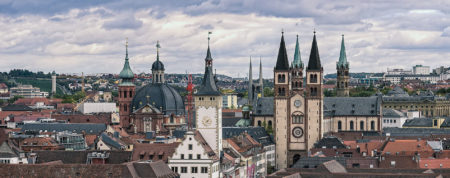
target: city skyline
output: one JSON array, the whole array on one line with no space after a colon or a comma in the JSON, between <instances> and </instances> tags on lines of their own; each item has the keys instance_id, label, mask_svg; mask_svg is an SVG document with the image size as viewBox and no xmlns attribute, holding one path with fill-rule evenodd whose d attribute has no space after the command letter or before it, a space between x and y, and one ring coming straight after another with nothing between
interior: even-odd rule
<instances>
[{"instance_id":1,"label":"city skyline","mask_svg":"<svg viewBox=\"0 0 450 178\"><path fill-rule=\"evenodd\" d=\"M264 78L273 78L272 72L276 59L282 29L284 30L289 62L293 59L296 35L299 34L302 61L306 64L311 48L313 30L317 30L317 40L325 75L336 72L335 65L339 57L341 34L345 35L347 59L350 63L350 72L384 72L388 67L410 69L413 65L422 64L433 68L450 65L450 51L450 18L448 2L424 3L408 3L385 1L359 3L352 1L329 2L283 1L264 3L257 1L193 1L185 2L163 1L143 2L132 4L119 0L105 3L100 1L78 2L40 1L36 3L18 2L14 1L0 3L0 32L0 58L2 71L18 68L48 72L54 70L58 73L119 73L125 57L125 38L129 38L129 53L131 69L136 73L144 72L150 73L151 64L156 60L156 40L160 41L162 47L160 51L161 60L167 67L166 73L202 73L207 44L207 33L211 31L211 51L217 73L237 77L245 77L248 72L248 60L251 55L256 68L260 55L263 63ZM253 78L259 75L254 71Z\"/></svg>"}]
</instances>

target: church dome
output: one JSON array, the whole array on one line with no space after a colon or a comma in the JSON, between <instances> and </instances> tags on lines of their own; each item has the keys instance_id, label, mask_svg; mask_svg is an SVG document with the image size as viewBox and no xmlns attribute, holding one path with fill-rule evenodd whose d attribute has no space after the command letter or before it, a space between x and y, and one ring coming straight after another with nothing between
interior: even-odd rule
<instances>
[{"instance_id":1,"label":"church dome","mask_svg":"<svg viewBox=\"0 0 450 178\"><path fill-rule=\"evenodd\" d=\"M152 71L155 70L164 70L164 66L162 62L160 60L156 60L152 65Z\"/></svg>"},{"instance_id":2,"label":"church dome","mask_svg":"<svg viewBox=\"0 0 450 178\"><path fill-rule=\"evenodd\" d=\"M184 115L185 111L183 100L179 93L172 87L166 84L160 83L155 83L153 84L149 84L139 89L136 93L134 97L132 102L132 106L133 110L137 110L148 103L159 109L162 107L163 114L168 115L174 114L177 115Z\"/></svg>"}]
</instances>

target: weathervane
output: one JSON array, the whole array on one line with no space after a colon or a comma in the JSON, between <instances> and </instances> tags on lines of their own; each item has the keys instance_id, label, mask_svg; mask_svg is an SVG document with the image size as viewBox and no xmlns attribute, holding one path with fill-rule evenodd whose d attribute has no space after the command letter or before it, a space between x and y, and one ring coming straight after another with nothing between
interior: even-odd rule
<instances>
[{"instance_id":1,"label":"weathervane","mask_svg":"<svg viewBox=\"0 0 450 178\"><path fill-rule=\"evenodd\" d=\"M210 34L212 34L212 32L210 31L208 31L208 46L209 48L210 40Z\"/></svg>"}]
</instances>

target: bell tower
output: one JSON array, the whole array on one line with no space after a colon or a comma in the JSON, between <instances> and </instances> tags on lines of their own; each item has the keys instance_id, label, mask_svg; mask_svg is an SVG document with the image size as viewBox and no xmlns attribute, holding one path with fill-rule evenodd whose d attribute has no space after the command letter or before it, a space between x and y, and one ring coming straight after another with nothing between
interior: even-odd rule
<instances>
[{"instance_id":1,"label":"bell tower","mask_svg":"<svg viewBox=\"0 0 450 178\"><path fill-rule=\"evenodd\" d=\"M194 96L196 120L196 128L202 135L210 147L214 150L218 156L222 150L222 97L220 92L216 84L216 78L213 73L213 58L212 60L209 44L210 39L209 35L212 32L208 32L208 47L206 56L205 61L205 71L204 76L202 82Z\"/></svg>"},{"instance_id":2,"label":"bell tower","mask_svg":"<svg viewBox=\"0 0 450 178\"><path fill-rule=\"evenodd\" d=\"M294 55L294 59L291 65L291 71L292 81L291 86L292 84L292 89L294 92L298 92L299 94L303 94L303 70L304 66L302 61L301 60L301 56L299 44L298 35L297 35L295 51Z\"/></svg>"},{"instance_id":3,"label":"bell tower","mask_svg":"<svg viewBox=\"0 0 450 178\"><path fill-rule=\"evenodd\" d=\"M308 65L306 71L306 111L306 131L307 141L306 146L307 150L310 150L316 142L322 138L323 134L322 122L323 120L323 94L322 90L323 86L323 70L320 59L318 47L316 39L316 34L314 30L314 35Z\"/></svg>"},{"instance_id":4,"label":"bell tower","mask_svg":"<svg viewBox=\"0 0 450 178\"><path fill-rule=\"evenodd\" d=\"M121 81L118 87L119 105L119 109L120 121L121 127L126 128L130 127L131 120L130 115L132 111L131 105L133 97L134 97L135 93L135 85L133 84L134 76L129 64L128 51L128 41L127 39L126 46L126 53L125 62L122 70L119 75Z\"/></svg>"},{"instance_id":5,"label":"bell tower","mask_svg":"<svg viewBox=\"0 0 450 178\"><path fill-rule=\"evenodd\" d=\"M337 80L336 84L337 96L340 97L348 97L349 95L349 86L348 88L349 80L349 62L347 62L345 47L344 40L344 35L342 35L342 38L341 47L339 60L336 65L337 73Z\"/></svg>"}]
</instances>

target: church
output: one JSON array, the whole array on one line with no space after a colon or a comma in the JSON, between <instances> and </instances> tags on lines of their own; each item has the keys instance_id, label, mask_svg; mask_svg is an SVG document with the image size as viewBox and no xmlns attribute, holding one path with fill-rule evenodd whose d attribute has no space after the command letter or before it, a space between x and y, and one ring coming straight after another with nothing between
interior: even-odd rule
<instances>
[{"instance_id":1,"label":"church","mask_svg":"<svg viewBox=\"0 0 450 178\"><path fill-rule=\"evenodd\" d=\"M119 75L121 80L118 89L120 124L128 133L143 134L150 132L157 134L170 134L170 131L176 128L186 124L185 119L185 108L183 100L179 93L172 87L165 82L164 73L165 69L163 64L160 59L159 52L160 46L158 40L156 47L157 49L156 60L152 65L152 82L142 87L137 87L134 83L134 75L130 67L128 55L128 41L126 45L126 51L125 62L122 70Z\"/></svg>"}]
</instances>

